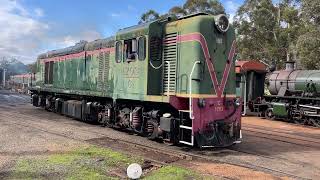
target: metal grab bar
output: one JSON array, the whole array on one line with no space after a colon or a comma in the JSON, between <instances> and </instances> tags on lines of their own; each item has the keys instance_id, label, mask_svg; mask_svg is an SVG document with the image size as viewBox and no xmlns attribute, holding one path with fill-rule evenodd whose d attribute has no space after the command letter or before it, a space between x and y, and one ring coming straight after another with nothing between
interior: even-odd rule
<instances>
[{"instance_id":1,"label":"metal grab bar","mask_svg":"<svg viewBox=\"0 0 320 180\"><path fill-rule=\"evenodd\" d=\"M244 107L243 111L242 116L245 116L246 115L247 101L246 103L247 99L247 92L246 94L247 88L246 89L247 83L247 78L245 74L244 77L245 80L244 85L244 92L240 92L243 93L244 99L243 103Z\"/></svg>"},{"instance_id":2,"label":"metal grab bar","mask_svg":"<svg viewBox=\"0 0 320 180\"><path fill-rule=\"evenodd\" d=\"M192 77L196 64L200 64L201 63L200 61L196 61L193 65L192 70L189 76L189 108L190 114L189 112L189 117L192 121L194 119L193 112L192 97Z\"/></svg>"}]
</instances>

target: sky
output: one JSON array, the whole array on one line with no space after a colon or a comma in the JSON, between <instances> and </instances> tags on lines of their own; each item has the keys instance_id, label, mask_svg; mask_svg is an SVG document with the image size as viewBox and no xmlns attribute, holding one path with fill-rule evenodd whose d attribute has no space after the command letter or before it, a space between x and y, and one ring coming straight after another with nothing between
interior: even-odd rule
<instances>
[{"instance_id":1,"label":"sky","mask_svg":"<svg viewBox=\"0 0 320 180\"><path fill-rule=\"evenodd\" d=\"M26 64L34 62L38 54L51 50L65 47L73 45L81 40L85 40L89 41L110 36L117 32L120 29L137 24L140 19L142 13L146 12L147 10L152 9L162 14L166 13L171 7L184 5L185 0L91 0L0 0L0 57L15 57ZM236 11L244 0L220 0L227 12L232 18Z\"/></svg>"}]
</instances>

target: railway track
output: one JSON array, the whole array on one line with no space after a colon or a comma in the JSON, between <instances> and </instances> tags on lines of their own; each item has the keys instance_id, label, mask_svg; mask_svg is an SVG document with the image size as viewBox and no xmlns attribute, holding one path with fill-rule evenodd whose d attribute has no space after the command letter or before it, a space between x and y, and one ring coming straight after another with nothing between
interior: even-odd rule
<instances>
[{"instance_id":1,"label":"railway track","mask_svg":"<svg viewBox=\"0 0 320 180\"><path fill-rule=\"evenodd\" d=\"M250 152L243 151L235 149L222 149L205 151L201 151L196 149L183 147L183 148L172 149L167 146L161 147L141 144L130 141L123 139L119 139L110 137L105 133L98 132L88 128L85 130L81 129L77 129L77 131L81 131L83 133L93 133L98 135L102 137L107 141L115 141L119 143L125 144L129 146L134 147L141 149L145 151L153 152L156 154L162 154L171 158L176 158L176 161L183 159L191 160L192 159L203 160L218 163L226 163L232 165L239 166L247 168L270 173L281 176L286 176L297 179L307 179L309 178L302 177L276 169L260 165L248 164L231 160L227 161L222 161L214 155L233 153L231 154L238 153L260 156L264 158L275 159L272 157L264 156ZM86 142L93 143L90 141L68 135L68 133L64 134L58 131L53 130L49 130L41 126L33 125L34 121L30 120L35 117L33 116L20 113L11 114L14 112L6 112L2 115L6 115L11 117L10 121L5 119L6 123L16 125L22 127L26 127L34 129L43 132L66 138L82 142ZM161 160L155 160L151 158L147 160L149 160L154 162L158 164L168 164L173 163ZM24 122L11 119L20 119L24 119ZM44 121L50 121L49 119Z\"/></svg>"},{"instance_id":2,"label":"railway track","mask_svg":"<svg viewBox=\"0 0 320 180\"><path fill-rule=\"evenodd\" d=\"M275 129L268 128L250 125L244 125L242 128L243 132L254 136L268 139L287 143L303 146L313 148L320 148L320 139L309 137L302 135L291 133L286 132Z\"/></svg>"}]
</instances>

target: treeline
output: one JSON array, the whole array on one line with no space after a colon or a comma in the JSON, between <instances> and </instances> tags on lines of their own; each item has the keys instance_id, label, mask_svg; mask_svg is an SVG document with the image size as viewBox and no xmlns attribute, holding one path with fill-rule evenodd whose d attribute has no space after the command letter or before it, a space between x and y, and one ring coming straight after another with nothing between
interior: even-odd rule
<instances>
[{"instance_id":1,"label":"treeline","mask_svg":"<svg viewBox=\"0 0 320 180\"><path fill-rule=\"evenodd\" d=\"M0 69L5 69L6 71L6 79L9 79L10 76L20 74L24 74L29 72L29 67L18 60L17 58L13 57L0 57Z\"/></svg>"},{"instance_id":2,"label":"treeline","mask_svg":"<svg viewBox=\"0 0 320 180\"><path fill-rule=\"evenodd\" d=\"M261 60L270 65L275 64L278 68L282 68L286 60L293 60L297 62L299 68L312 69L320 69L320 0L280 0L275 3L271 0L246 0L238 9L233 19L233 24L236 30L237 37L238 55L239 59L247 59L251 60L256 59ZM226 14L225 7L217 0L188 0L181 6L172 7L166 14L160 14L153 10L150 10L142 15L140 23L151 21L156 19L169 17L178 18L190 14L200 12L204 12L215 15L220 14Z\"/></svg>"}]
</instances>

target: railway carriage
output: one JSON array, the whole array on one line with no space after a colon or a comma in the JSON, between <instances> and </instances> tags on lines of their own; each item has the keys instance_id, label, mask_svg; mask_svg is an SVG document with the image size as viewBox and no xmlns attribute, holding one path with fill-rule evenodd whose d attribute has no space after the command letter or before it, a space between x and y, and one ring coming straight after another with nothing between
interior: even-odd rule
<instances>
[{"instance_id":1,"label":"railway carriage","mask_svg":"<svg viewBox=\"0 0 320 180\"><path fill-rule=\"evenodd\" d=\"M161 139L176 143L201 147L222 147L229 146L239 141L241 137L241 99L236 97L235 52L235 33L226 16L222 15L215 16L200 13L173 20L159 20L119 30L115 36L91 42L80 42L74 46L63 49L52 51L39 55L37 62L36 85L30 88L32 92L32 102L34 106L44 107L48 110L63 114L84 121L98 122L104 125L120 129L125 129L152 139Z\"/></svg>"}]
</instances>

